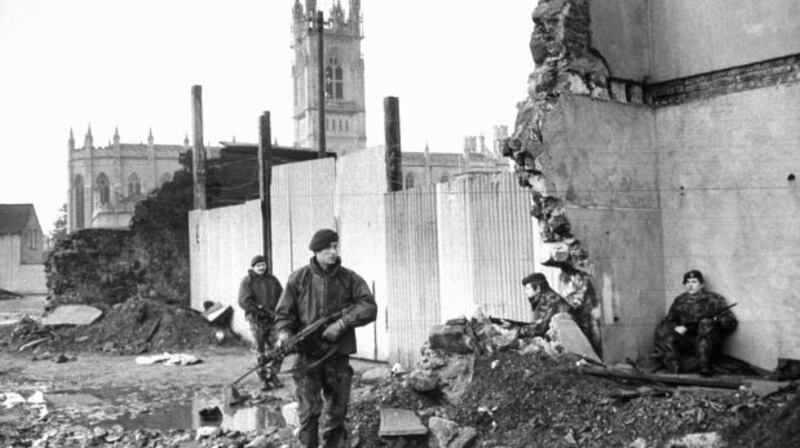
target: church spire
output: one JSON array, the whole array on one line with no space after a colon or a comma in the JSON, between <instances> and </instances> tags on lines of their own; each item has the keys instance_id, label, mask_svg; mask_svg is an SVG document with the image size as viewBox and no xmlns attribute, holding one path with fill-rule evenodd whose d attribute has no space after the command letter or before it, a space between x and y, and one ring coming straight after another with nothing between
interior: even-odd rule
<instances>
[{"instance_id":1,"label":"church spire","mask_svg":"<svg viewBox=\"0 0 800 448\"><path fill-rule=\"evenodd\" d=\"M75 141L72 127L70 127L69 137L68 142L68 149L71 151L75 149Z\"/></svg>"},{"instance_id":2,"label":"church spire","mask_svg":"<svg viewBox=\"0 0 800 448\"><path fill-rule=\"evenodd\" d=\"M152 127L150 127L149 130L148 138L147 139L148 145L152 146L154 142L154 139L152 131Z\"/></svg>"},{"instance_id":3,"label":"church spire","mask_svg":"<svg viewBox=\"0 0 800 448\"><path fill-rule=\"evenodd\" d=\"M93 138L91 129L91 125L89 123L88 127L87 132L85 136L84 143L84 149L89 149L93 147Z\"/></svg>"},{"instance_id":4,"label":"church spire","mask_svg":"<svg viewBox=\"0 0 800 448\"><path fill-rule=\"evenodd\" d=\"M118 129L118 126L115 126L115 131L113 137L113 141L114 145L119 145L120 141L120 137Z\"/></svg>"}]
</instances>

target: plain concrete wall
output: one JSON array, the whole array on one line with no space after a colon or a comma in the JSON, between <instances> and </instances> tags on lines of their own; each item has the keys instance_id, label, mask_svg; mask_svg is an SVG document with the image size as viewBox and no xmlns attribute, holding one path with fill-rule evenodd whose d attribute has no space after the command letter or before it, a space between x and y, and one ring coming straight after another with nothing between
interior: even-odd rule
<instances>
[{"instance_id":1,"label":"plain concrete wall","mask_svg":"<svg viewBox=\"0 0 800 448\"><path fill-rule=\"evenodd\" d=\"M800 265L797 250L800 244L800 189L795 181L787 180L790 174L800 175L800 159L797 154L800 137L800 85L793 84L746 91L661 109L656 114L661 165L659 183L662 194L666 284L669 301L681 291L682 273L691 268L703 270L709 287L739 305L733 310L741 324L729 341L728 348L731 354L763 368L775 368L777 357L800 358L800 299Z\"/></svg>"},{"instance_id":2,"label":"plain concrete wall","mask_svg":"<svg viewBox=\"0 0 800 448\"><path fill-rule=\"evenodd\" d=\"M22 244L22 239L20 235L2 235L0 238L0 288L25 295L41 295L47 293L46 280L44 265L40 263L32 264L21 264Z\"/></svg>"},{"instance_id":3,"label":"plain concrete wall","mask_svg":"<svg viewBox=\"0 0 800 448\"><path fill-rule=\"evenodd\" d=\"M262 252L262 233L260 200L254 200L244 204L208 210L192 210L189 215L191 307L202 311L204 301L209 300L229 305L233 308L232 330L252 342L252 336L243 311L238 304L238 290L241 281L247 273L253 256Z\"/></svg>"},{"instance_id":4,"label":"plain concrete wall","mask_svg":"<svg viewBox=\"0 0 800 448\"><path fill-rule=\"evenodd\" d=\"M603 357L606 362L619 362L628 357L636 359L646 356L652 351L654 329L664 315L663 305L664 293L661 211L657 209L644 209L601 207L569 207L567 213L575 234L589 252L593 265L594 287L601 301L602 317L602 337Z\"/></svg>"},{"instance_id":5,"label":"plain concrete wall","mask_svg":"<svg viewBox=\"0 0 800 448\"><path fill-rule=\"evenodd\" d=\"M386 234L384 194L386 190L385 154L382 148L370 148L349 153L338 158L336 165L336 179L334 208L341 239L341 250L342 264L358 273L373 290L378 307L378 316L376 322L356 329L357 343L357 356L368 359L387 360L389 355L388 333L386 323L387 295L387 246L386 239L391 236Z\"/></svg>"},{"instance_id":6,"label":"plain concrete wall","mask_svg":"<svg viewBox=\"0 0 800 448\"><path fill-rule=\"evenodd\" d=\"M604 360L612 362L645 354L652 349L652 334L659 319L664 316L663 269L658 184L658 159L655 149L655 113L647 107L592 100L581 96L562 96L560 104L547 119L543 134L546 150L540 158L545 176L552 182L555 196L566 199L567 213L575 236L588 251L594 268L594 286L601 304Z\"/></svg>"},{"instance_id":7,"label":"plain concrete wall","mask_svg":"<svg viewBox=\"0 0 800 448\"><path fill-rule=\"evenodd\" d=\"M604 58L613 77L641 81L650 71L650 47L648 14L646 0L604 0L590 2L592 45Z\"/></svg>"},{"instance_id":8,"label":"plain concrete wall","mask_svg":"<svg viewBox=\"0 0 800 448\"><path fill-rule=\"evenodd\" d=\"M649 4L652 35L652 82L684 77L794 54L800 53L800 3L796 0L776 0L764 1L742 0L651 0Z\"/></svg>"}]
</instances>

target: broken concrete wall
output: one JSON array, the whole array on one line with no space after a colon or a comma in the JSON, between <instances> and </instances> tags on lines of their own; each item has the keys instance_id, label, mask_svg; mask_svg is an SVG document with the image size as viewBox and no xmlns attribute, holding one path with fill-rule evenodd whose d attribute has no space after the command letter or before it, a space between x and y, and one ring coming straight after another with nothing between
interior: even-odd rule
<instances>
[{"instance_id":1,"label":"broken concrete wall","mask_svg":"<svg viewBox=\"0 0 800 448\"><path fill-rule=\"evenodd\" d=\"M800 82L746 91L695 102L657 109L656 116L660 167L659 181L663 211L665 274L668 302L681 291L682 274L691 267L703 271L710 288L739 304L733 311L740 321L739 328L728 341L728 352L764 368L774 368L777 357L800 358L800 302L796 299L800 286L800 265L797 252L800 242L800 187L796 179L800 172L797 143L800 139L800 125L797 108L800 103Z\"/></svg>"},{"instance_id":2,"label":"broken concrete wall","mask_svg":"<svg viewBox=\"0 0 800 448\"><path fill-rule=\"evenodd\" d=\"M684 77L794 54L800 53L800 3L795 0L776 0L764 1L742 0L649 0L652 43L652 61L651 80L655 82Z\"/></svg>"},{"instance_id":3,"label":"broken concrete wall","mask_svg":"<svg viewBox=\"0 0 800 448\"><path fill-rule=\"evenodd\" d=\"M654 149L655 113L645 106L593 100L583 96L565 95L547 118L543 130L544 149L539 158L544 175L553 184L556 195L566 200L566 214L572 226L572 232L590 255L594 284L602 309L604 359L614 362L629 356L645 355L651 349L653 329L663 314L663 270L661 238L661 214L659 206L657 157Z\"/></svg>"}]
</instances>

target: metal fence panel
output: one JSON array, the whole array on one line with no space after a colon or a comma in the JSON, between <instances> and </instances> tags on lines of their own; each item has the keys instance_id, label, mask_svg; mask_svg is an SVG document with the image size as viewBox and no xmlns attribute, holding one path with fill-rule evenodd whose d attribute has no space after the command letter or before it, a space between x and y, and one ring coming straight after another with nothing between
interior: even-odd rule
<instances>
[{"instance_id":1,"label":"metal fence panel","mask_svg":"<svg viewBox=\"0 0 800 448\"><path fill-rule=\"evenodd\" d=\"M387 319L389 334L389 345L390 359L407 366L413 365L419 359L419 350L427 338L429 328L440 321L438 254L435 189L430 185L386 195L386 229L387 233L388 289Z\"/></svg>"}]
</instances>

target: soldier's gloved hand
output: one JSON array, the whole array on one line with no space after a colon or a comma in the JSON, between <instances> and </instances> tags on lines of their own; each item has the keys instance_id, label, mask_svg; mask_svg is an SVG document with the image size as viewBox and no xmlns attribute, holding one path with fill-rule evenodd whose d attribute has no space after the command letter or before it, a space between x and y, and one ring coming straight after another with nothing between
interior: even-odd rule
<instances>
[{"instance_id":1,"label":"soldier's gloved hand","mask_svg":"<svg viewBox=\"0 0 800 448\"><path fill-rule=\"evenodd\" d=\"M295 347L290 343L291 339L291 334L287 332L279 332L276 343L277 348L282 349L286 351L291 351Z\"/></svg>"},{"instance_id":2,"label":"soldier's gloved hand","mask_svg":"<svg viewBox=\"0 0 800 448\"><path fill-rule=\"evenodd\" d=\"M324 340L331 341L336 341L341 335L345 329L345 323L340 319L334 323L326 327L325 331L324 331L322 336Z\"/></svg>"},{"instance_id":3,"label":"soldier's gloved hand","mask_svg":"<svg viewBox=\"0 0 800 448\"><path fill-rule=\"evenodd\" d=\"M685 326L681 325L674 327L674 331L680 335L682 335L686 333L687 329Z\"/></svg>"}]
</instances>

